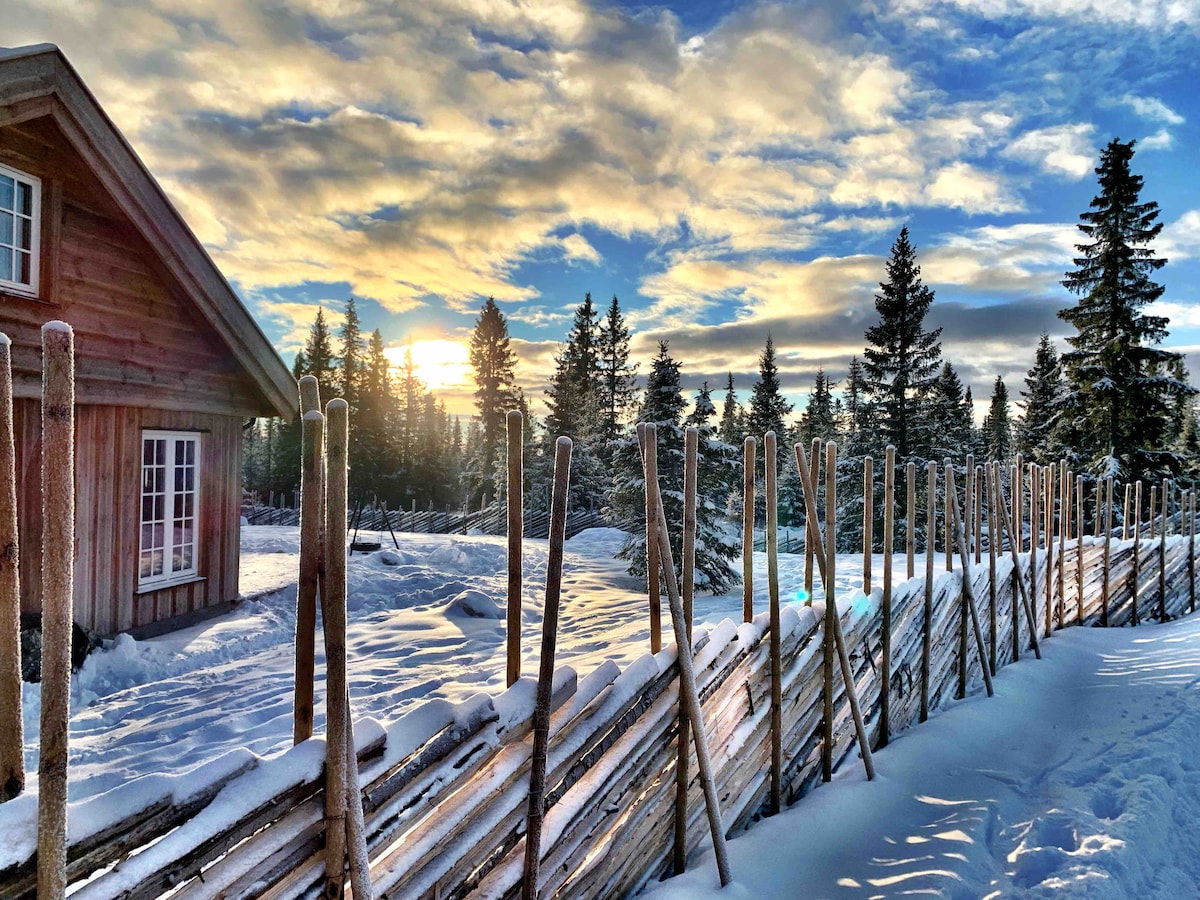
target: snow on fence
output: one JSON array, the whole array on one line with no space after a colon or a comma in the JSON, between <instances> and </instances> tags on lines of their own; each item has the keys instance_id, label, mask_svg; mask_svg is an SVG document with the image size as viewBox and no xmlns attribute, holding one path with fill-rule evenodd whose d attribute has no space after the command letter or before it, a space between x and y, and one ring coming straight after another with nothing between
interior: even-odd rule
<instances>
[{"instance_id":1,"label":"snow on fence","mask_svg":"<svg viewBox=\"0 0 1200 900\"><path fill-rule=\"evenodd\" d=\"M931 551L924 574L893 582L889 563L869 592L844 592L833 609L820 602L769 605L757 597L749 621L696 629L690 657L723 831L737 832L768 811L774 787L785 804L795 802L855 752L853 700L857 696L867 741L875 747L955 696L963 694L1063 626L1167 620L1195 608L1195 495L1185 494L1177 522L1186 535L1165 533L1172 519L1163 514L1157 532L1136 525L1119 541L1107 515L1099 537L1082 534L1082 483L1059 471L1057 506L1048 471L1034 470L1028 505L1012 497L1012 512L1029 515L1030 550L1006 537L1014 530L996 468L979 468L960 494L949 489L951 523L958 523L957 564L936 572ZM524 885L537 679L519 678L499 696L478 695L460 704L432 700L383 728L369 719L353 723L359 789L348 796L360 800L372 891L385 897L615 896L670 871L708 836L709 821L695 755L688 750L684 793L677 795L681 684L675 643L620 670L611 661L582 676L562 667L541 688L550 696L537 884ZM269 760L238 751L207 765L199 778L148 776L71 807L66 874L75 898L317 897L326 889L325 740L318 735ZM37 798L26 793L1 807L7 840L0 850L0 898L35 896ZM831 679L834 641L825 635L830 623L839 624L848 679ZM813 548L831 584L837 557ZM815 511L815 462L804 481ZM812 514L810 532L819 546L820 527ZM911 547L888 523L885 533ZM679 590L667 580L673 608Z\"/></svg>"}]
</instances>

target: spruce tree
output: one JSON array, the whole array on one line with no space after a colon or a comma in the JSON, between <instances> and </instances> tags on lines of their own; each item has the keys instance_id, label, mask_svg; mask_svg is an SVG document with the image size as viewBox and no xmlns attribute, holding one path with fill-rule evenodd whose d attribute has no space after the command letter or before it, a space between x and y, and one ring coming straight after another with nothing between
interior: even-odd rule
<instances>
[{"instance_id":1,"label":"spruce tree","mask_svg":"<svg viewBox=\"0 0 1200 900\"><path fill-rule=\"evenodd\" d=\"M393 475L396 461L392 425L394 401L390 371L390 362L386 356L382 333L376 328L370 336L363 362L358 396L357 459L351 459L352 473L356 467L362 471L359 476L364 484L372 484L381 497L394 504L400 499L393 493L395 486L391 481L384 485L385 476Z\"/></svg>"},{"instance_id":2,"label":"spruce tree","mask_svg":"<svg viewBox=\"0 0 1200 900\"><path fill-rule=\"evenodd\" d=\"M764 435L769 431L775 431L777 439L777 464L779 501L779 524L785 526L796 524L797 508L797 484L784 482L788 475L795 467L794 463L788 465L791 454L791 432L786 420L794 407L784 399L778 373L777 356L772 336L768 334L763 351L759 357L759 377L752 389L747 419L748 432L758 441L759 448L758 457L765 461ZM765 522L765 475L759 474L756 478L756 520L760 523ZM758 472L762 473L766 470L759 464Z\"/></svg>"},{"instance_id":3,"label":"spruce tree","mask_svg":"<svg viewBox=\"0 0 1200 900\"><path fill-rule=\"evenodd\" d=\"M1001 376L997 376L994 383L988 413L984 420L983 429L986 452L986 458L990 461L1000 462L1006 468L1012 456L1012 431L1008 407L1008 392Z\"/></svg>"},{"instance_id":4,"label":"spruce tree","mask_svg":"<svg viewBox=\"0 0 1200 900\"><path fill-rule=\"evenodd\" d=\"M1079 452L1097 475L1117 474L1123 479L1158 478L1177 471L1179 463L1170 448L1177 435L1171 433L1172 408L1180 396L1190 394L1194 389L1168 372L1180 355L1157 347L1167 335L1168 318L1142 312L1165 291L1152 277L1167 261L1156 256L1151 244L1162 230L1157 203L1140 200L1144 180L1130 169L1135 143L1113 139L1102 152L1097 170L1100 189L1078 226L1086 241L1075 246L1079 254L1062 284L1081 300L1057 314L1078 332L1067 339L1072 349L1062 355L1069 387L1063 406L1066 426Z\"/></svg>"},{"instance_id":5,"label":"spruce tree","mask_svg":"<svg viewBox=\"0 0 1200 900\"><path fill-rule=\"evenodd\" d=\"M727 376L727 383L718 430L720 439L725 443L736 446L741 445L745 437L744 414L738 402L735 391L733 373L729 372Z\"/></svg>"},{"instance_id":6,"label":"spruce tree","mask_svg":"<svg viewBox=\"0 0 1200 900\"><path fill-rule=\"evenodd\" d=\"M1034 363L1024 379L1027 388L1020 393L1024 399L1022 416L1017 424L1015 447L1027 460L1045 464L1062 456L1065 449L1062 442L1061 412L1065 394L1065 388L1058 355L1048 334L1043 332L1036 349Z\"/></svg>"},{"instance_id":7,"label":"spruce tree","mask_svg":"<svg viewBox=\"0 0 1200 900\"><path fill-rule=\"evenodd\" d=\"M837 439L838 428L835 416L832 390L837 385L828 378L823 368L819 368L814 379L814 386L801 419L798 437L809 445L815 437L825 441Z\"/></svg>"},{"instance_id":8,"label":"spruce tree","mask_svg":"<svg viewBox=\"0 0 1200 900\"><path fill-rule=\"evenodd\" d=\"M300 375L310 374L318 378L322 410L328 401L338 395L340 387L335 381L336 368L331 335L324 314L323 308L318 308L316 317L312 325L303 352L297 356L297 370ZM303 369L299 368L303 359Z\"/></svg>"},{"instance_id":9,"label":"spruce tree","mask_svg":"<svg viewBox=\"0 0 1200 900\"><path fill-rule=\"evenodd\" d=\"M934 298L934 292L923 284L906 226L893 244L886 266L887 280L880 283L880 292L874 296L879 323L868 328L865 336L869 345L863 353L869 394L878 410L879 445L895 445L898 460L920 459L928 445L929 433L921 421L921 403L937 377L941 354L940 340L941 329L925 330L924 321Z\"/></svg>"},{"instance_id":10,"label":"spruce tree","mask_svg":"<svg viewBox=\"0 0 1200 900\"><path fill-rule=\"evenodd\" d=\"M358 411L358 389L361 378L362 361L364 350L360 321L356 308L354 297L347 299L344 322L339 332L341 371L340 387L341 395L349 404L351 415L351 426L353 429L355 416Z\"/></svg>"},{"instance_id":11,"label":"spruce tree","mask_svg":"<svg viewBox=\"0 0 1200 900\"><path fill-rule=\"evenodd\" d=\"M489 297L482 308L471 338L470 359L476 384L475 401L478 413L479 433L477 446L463 473L470 501L475 504L487 491L500 446L505 439L507 412L515 407L517 396L514 378L516 356L510 345L507 321L493 299Z\"/></svg>"},{"instance_id":12,"label":"spruce tree","mask_svg":"<svg viewBox=\"0 0 1200 900\"><path fill-rule=\"evenodd\" d=\"M636 366L629 363L630 347L630 333L625 323L618 299L614 293L607 314L599 324L598 352L600 376L600 435L606 443L619 437L635 405L635 386Z\"/></svg>"},{"instance_id":13,"label":"spruce tree","mask_svg":"<svg viewBox=\"0 0 1200 900\"><path fill-rule=\"evenodd\" d=\"M929 393L928 419L932 436L931 458L941 461L948 458L958 466L963 466L967 453L973 451L973 424L966 400L966 394L960 378L951 363L945 361Z\"/></svg>"}]
</instances>

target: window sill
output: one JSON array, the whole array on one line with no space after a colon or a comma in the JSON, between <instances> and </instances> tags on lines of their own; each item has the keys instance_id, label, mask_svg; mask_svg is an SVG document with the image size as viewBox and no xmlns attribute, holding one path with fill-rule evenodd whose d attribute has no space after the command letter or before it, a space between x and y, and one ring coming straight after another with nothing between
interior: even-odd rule
<instances>
[{"instance_id":1,"label":"window sill","mask_svg":"<svg viewBox=\"0 0 1200 900\"><path fill-rule=\"evenodd\" d=\"M47 308L60 309L61 304L42 297L35 293L26 293L5 285L0 285L0 300L19 300L32 302Z\"/></svg>"},{"instance_id":2,"label":"window sill","mask_svg":"<svg viewBox=\"0 0 1200 900\"><path fill-rule=\"evenodd\" d=\"M166 590L206 581L207 578L203 576L195 576L179 580L154 584L139 588L135 590L135 596L140 596Z\"/></svg>"}]
</instances>

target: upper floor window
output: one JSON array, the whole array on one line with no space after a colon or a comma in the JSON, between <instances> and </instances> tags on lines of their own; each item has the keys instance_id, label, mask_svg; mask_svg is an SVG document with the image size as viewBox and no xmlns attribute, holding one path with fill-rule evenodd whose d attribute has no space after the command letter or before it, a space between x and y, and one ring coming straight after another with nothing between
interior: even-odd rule
<instances>
[{"instance_id":1,"label":"upper floor window","mask_svg":"<svg viewBox=\"0 0 1200 900\"><path fill-rule=\"evenodd\" d=\"M36 295L38 288L38 268L41 186L39 179L0 164L0 287Z\"/></svg>"}]
</instances>

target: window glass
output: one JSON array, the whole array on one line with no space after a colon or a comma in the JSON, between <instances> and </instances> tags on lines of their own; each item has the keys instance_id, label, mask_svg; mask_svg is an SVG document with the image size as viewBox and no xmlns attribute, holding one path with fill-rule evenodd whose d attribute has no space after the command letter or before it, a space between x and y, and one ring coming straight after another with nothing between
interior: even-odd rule
<instances>
[{"instance_id":1,"label":"window glass","mask_svg":"<svg viewBox=\"0 0 1200 900\"><path fill-rule=\"evenodd\" d=\"M197 466L199 440L195 435L157 433L143 438L142 467L142 490L139 577L142 586L165 585L196 575L198 529L195 517L198 479Z\"/></svg>"},{"instance_id":2,"label":"window glass","mask_svg":"<svg viewBox=\"0 0 1200 900\"><path fill-rule=\"evenodd\" d=\"M37 292L37 245L39 221L40 181L36 178L0 165L0 283L23 291Z\"/></svg>"}]
</instances>

